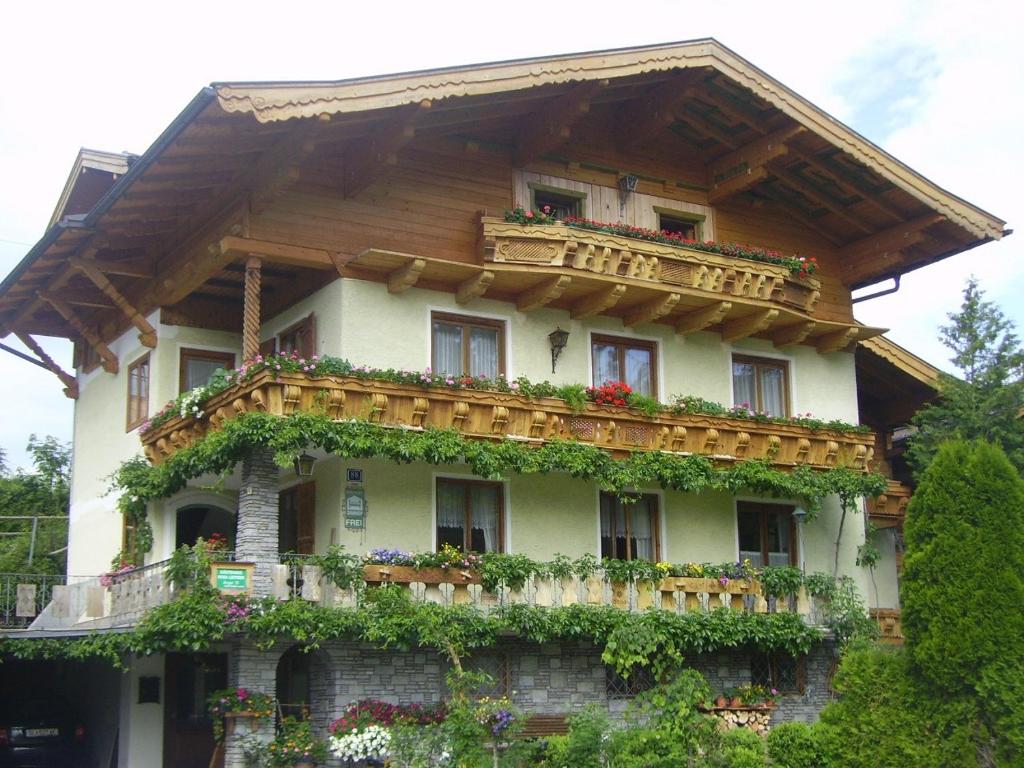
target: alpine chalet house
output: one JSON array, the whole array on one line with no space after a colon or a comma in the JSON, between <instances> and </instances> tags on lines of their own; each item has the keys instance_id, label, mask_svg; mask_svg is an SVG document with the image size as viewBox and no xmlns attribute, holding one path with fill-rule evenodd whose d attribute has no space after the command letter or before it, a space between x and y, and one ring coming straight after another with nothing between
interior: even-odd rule
<instances>
[{"instance_id":1,"label":"alpine chalet house","mask_svg":"<svg viewBox=\"0 0 1024 768\"><path fill-rule=\"evenodd\" d=\"M623 612L714 613L714 608L824 629L805 654L746 636L686 657L718 690L755 681L780 690L772 720L812 719L827 699L836 643L828 627L827 578L847 576L893 640L899 638L897 574L901 517L910 491L893 448L913 408L935 395L936 371L854 319L852 293L1004 236L1004 222L935 185L712 39L453 68L335 82L221 83L202 90L141 157L83 151L48 231L0 286L0 334L20 338L76 400L68 582L35 609L26 590L25 628L7 633L29 639L124 631L179 594L164 579L165 562L181 545L220 544L212 579L224 593L312 602L346 612L373 593L332 582L324 556L335 544L368 559L360 580L402 584L411 600L460 605L492 617L524 604L555 612L609 606ZM405 650L337 637L306 654L286 635L259 650L242 620L200 654L181 649L124 659L129 672L114 678L117 719L101 748L131 766L208 765L213 747L205 692L230 684L268 693L323 728L357 697L430 702L442 697L448 660L433 649ZM584 637L542 642L505 631L496 643L467 655L543 729L590 702L615 708L649 682L642 669L624 678L602 661L602 642ZM523 554L542 567L483 586L476 563L452 552ZM76 370L64 371L35 341L40 335L73 339ZM149 480L107 494L111 473L140 454L132 469ZM227 736L226 765L240 765L238 735ZM873 570L857 563L868 543L877 548Z\"/></svg>"}]
</instances>

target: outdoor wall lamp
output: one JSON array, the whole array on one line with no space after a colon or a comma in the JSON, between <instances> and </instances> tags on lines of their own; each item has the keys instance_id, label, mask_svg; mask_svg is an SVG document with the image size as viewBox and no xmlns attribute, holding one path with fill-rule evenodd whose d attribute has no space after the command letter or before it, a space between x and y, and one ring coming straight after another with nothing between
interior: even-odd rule
<instances>
[{"instance_id":1,"label":"outdoor wall lamp","mask_svg":"<svg viewBox=\"0 0 1024 768\"><path fill-rule=\"evenodd\" d=\"M313 470L316 458L304 452L295 458L293 464L296 474L300 477L311 477L313 474Z\"/></svg>"},{"instance_id":2,"label":"outdoor wall lamp","mask_svg":"<svg viewBox=\"0 0 1024 768\"><path fill-rule=\"evenodd\" d=\"M804 556L804 524L808 516L807 510L802 507L798 506L792 511L792 517L797 526L797 545L799 550L800 562L800 568L802 572L806 572L806 568Z\"/></svg>"},{"instance_id":3,"label":"outdoor wall lamp","mask_svg":"<svg viewBox=\"0 0 1024 768\"><path fill-rule=\"evenodd\" d=\"M625 204L630 194L634 193L637 187L638 179L637 175L627 174L618 177L619 198L620 206L620 216L624 216L625 212Z\"/></svg>"},{"instance_id":4,"label":"outdoor wall lamp","mask_svg":"<svg viewBox=\"0 0 1024 768\"><path fill-rule=\"evenodd\" d=\"M555 331L551 332L548 336L551 348L552 362L552 373L555 373L556 361L565 347L569 336L569 332L557 327Z\"/></svg>"}]
</instances>

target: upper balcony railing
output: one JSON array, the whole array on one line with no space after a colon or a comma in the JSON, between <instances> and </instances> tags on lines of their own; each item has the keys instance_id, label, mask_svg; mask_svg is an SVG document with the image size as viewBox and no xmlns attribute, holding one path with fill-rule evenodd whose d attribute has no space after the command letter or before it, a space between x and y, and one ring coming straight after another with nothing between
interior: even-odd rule
<instances>
[{"instance_id":1,"label":"upper balcony railing","mask_svg":"<svg viewBox=\"0 0 1024 768\"><path fill-rule=\"evenodd\" d=\"M761 459L783 468L804 464L821 469L842 466L867 470L873 454L874 436L870 433L810 429L806 426L759 421L753 419L666 412L650 418L638 410L590 403L577 412L559 398L529 398L513 393L467 389L427 388L401 383L341 376L324 376L300 373L279 373L276 377L267 370L210 398L202 407L204 416L175 416L141 436L148 460L158 464L240 413L261 412L282 416L304 411L318 411L335 420L361 419L384 426L408 429L451 428L470 438L489 440L511 439L538 445L553 439L572 439L602 447L619 456L641 450L703 455L720 462Z\"/></svg>"},{"instance_id":2,"label":"upper balcony railing","mask_svg":"<svg viewBox=\"0 0 1024 768\"><path fill-rule=\"evenodd\" d=\"M867 499L869 517L875 526L881 528L890 528L902 525L912 493L911 487L898 481L889 480L887 488L884 494L874 499Z\"/></svg>"},{"instance_id":3,"label":"upper balcony railing","mask_svg":"<svg viewBox=\"0 0 1024 768\"><path fill-rule=\"evenodd\" d=\"M481 223L485 262L528 265L539 267L562 267L606 276L648 281L714 295L718 298L755 299L812 314L820 296L821 282L812 276L797 279L786 266L713 254L692 248L558 225L525 225L483 216Z\"/></svg>"}]
</instances>

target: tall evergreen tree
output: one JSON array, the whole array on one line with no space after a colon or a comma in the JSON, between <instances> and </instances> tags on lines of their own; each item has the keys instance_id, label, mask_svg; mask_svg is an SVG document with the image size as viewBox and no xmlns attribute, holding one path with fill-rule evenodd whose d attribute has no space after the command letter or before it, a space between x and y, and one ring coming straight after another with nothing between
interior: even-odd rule
<instances>
[{"instance_id":1,"label":"tall evergreen tree","mask_svg":"<svg viewBox=\"0 0 1024 768\"><path fill-rule=\"evenodd\" d=\"M940 329L940 339L952 353L951 361L962 374L962 379L944 374L940 382L941 398L918 413L912 422L919 430L911 439L907 457L918 475L926 468L943 442L953 439L981 439L1000 445L1019 472L1024 473L1024 419L1020 418L1024 402L1024 353L1012 323L996 305L984 299L984 292L973 277L966 286L960 311L949 315L950 322Z\"/></svg>"}]
</instances>

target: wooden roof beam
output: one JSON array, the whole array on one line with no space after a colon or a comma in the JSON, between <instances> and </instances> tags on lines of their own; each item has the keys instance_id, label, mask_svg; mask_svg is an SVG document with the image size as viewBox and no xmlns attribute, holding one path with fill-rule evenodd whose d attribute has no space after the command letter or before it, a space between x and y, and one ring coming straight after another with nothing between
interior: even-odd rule
<instances>
[{"instance_id":1,"label":"wooden roof beam","mask_svg":"<svg viewBox=\"0 0 1024 768\"><path fill-rule=\"evenodd\" d=\"M581 319L604 312L617 304L627 289L624 284L616 284L606 288L600 289L578 300L572 305L570 313L573 319Z\"/></svg>"},{"instance_id":2,"label":"wooden roof beam","mask_svg":"<svg viewBox=\"0 0 1024 768\"><path fill-rule=\"evenodd\" d=\"M651 322L670 313L682 296L678 293L669 293L650 300L629 311L622 321L626 327L633 327Z\"/></svg>"},{"instance_id":3,"label":"wooden roof beam","mask_svg":"<svg viewBox=\"0 0 1024 768\"><path fill-rule=\"evenodd\" d=\"M693 98L695 91L691 86L696 76L692 73L685 73L656 87L645 96L628 102L617 111L616 124L616 141L620 149L628 149L647 142L668 128L676 119L676 113L685 102Z\"/></svg>"},{"instance_id":4,"label":"wooden roof beam","mask_svg":"<svg viewBox=\"0 0 1024 768\"><path fill-rule=\"evenodd\" d=\"M758 310L751 314L725 323L722 329L722 336L724 341L733 342L766 330L779 315L779 309Z\"/></svg>"},{"instance_id":5,"label":"wooden roof beam","mask_svg":"<svg viewBox=\"0 0 1024 768\"><path fill-rule=\"evenodd\" d=\"M117 374L119 367L119 362L117 357L102 340L96 332L89 328L76 316L71 307L54 295L47 293L41 293L40 297L54 308L82 337L94 350L101 360L101 364L105 371Z\"/></svg>"},{"instance_id":6,"label":"wooden roof beam","mask_svg":"<svg viewBox=\"0 0 1024 768\"><path fill-rule=\"evenodd\" d=\"M157 331L140 312L128 301L95 264L88 259L73 256L69 261L69 266L80 271L115 304L139 332L138 338L143 345L154 349L157 344Z\"/></svg>"},{"instance_id":7,"label":"wooden roof beam","mask_svg":"<svg viewBox=\"0 0 1024 768\"><path fill-rule=\"evenodd\" d=\"M787 198L780 197L776 194L771 197L772 202L780 206L792 217L817 233L823 238L833 245L838 246L842 245L842 240L839 235L811 217L804 210Z\"/></svg>"},{"instance_id":8,"label":"wooden roof beam","mask_svg":"<svg viewBox=\"0 0 1024 768\"><path fill-rule=\"evenodd\" d=\"M773 161L785 156L789 150L785 142L796 136L804 130L801 126L792 126L771 133L716 159L707 165L707 170L710 189L708 202L715 204L762 182L766 177L767 165Z\"/></svg>"},{"instance_id":9,"label":"wooden roof beam","mask_svg":"<svg viewBox=\"0 0 1024 768\"><path fill-rule=\"evenodd\" d=\"M326 250L321 249L260 240L234 235L229 235L220 239L217 245L222 255L229 261L246 259L253 254L272 264L281 264L320 270L334 270L334 264Z\"/></svg>"},{"instance_id":10,"label":"wooden roof beam","mask_svg":"<svg viewBox=\"0 0 1024 768\"><path fill-rule=\"evenodd\" d=\"M315 139L322 126L330 120L330 116L322 115L318 120L305 120L271 148L260 156L254 167L252 189L249 199L249 208L252 213L258 215L268 208L278 196L298 181L299 173L298 166L306 159L312 155L316 148Z\"/></svg>"},{"instance_id":11,"label":"wooden roof beam","mask_svg":"<svg viewBox=\"0 0 1024 768\"><path fill-rule=\"evenodd\" d=\"M45 367L57 376L64 386L64 395L71 399L77 399L79 395L79 390L76 378L62 369L28 333L17 332L16 336L32 351Z\"/></svg>"},{"instance_id":12,"label":"wooden roof beam","mask_svg":"<svg viewBox=\"0 0 1024 768\"><path fill-rule=\"evenodd\" d=\"M416 122L431 108L432 103L428 98L414 105L397 110L396 114L382 126L368 137L353 141L346 150L343 167L343 195L348 198L353 197L374 182L384 168L397 162L397 152L414 138Z\"/></svg>"},{"instance_id":13,"label":"wooden roof beam","mask_svg":"<svg viewBox=\"0 0 1024 768\"><path fill-rule=\"evenodd\" d=\"M816 327L817 323L813 321L805 321L785 326L772 334L771 339L775 347L781 347L799 344L803 343L809 335Z\"/></svg>"},{"instance_id":14,"label":"wooden roof beam","mask_svg":"<svg viewBox=\"0 0 1024 768\"><path fill-rule=\"evenodd\" d=\"M823 157L796 147L790 146L790 153L818 171L825 174L848 193L858 196L864 202L878 212L897 222L902 221L902 217L876 199L875 194L862 185L847 177L839 171L829 166Z\"/></svg>"},{"instance_id":15,"label":"wooden roof beam","mask_svg":"<svg viewBox=\"0 0 1024 768\"><path fill-rule=\"evenodd\" d=\"M73 306L80 306L104 310L114 309L115 305L102 293L93 288L80 289L66 288L61 291L61 298Z\"/></svg>"},{"instance_id":16,"label":"wooden roof beam","mask_svg":"<svg viewBox=\"0 0 1024 768\"><path fill-rule=\"evenodd\" d=\"M732 303L727 301L720 301L712 305L688 312L679 317L675 326L676 333L683 336L700 331L722 322L728 314L732 307Z\"/></svg>"},{"instance_id":17,"label":"wooden roof beam","mask_svg":"<svg viewBox=\"0 0 1024 768\"><path fill-rule=\"evenodd\" d=\"M857 216L852 214L839 202L835 200L796 173L775 164L770 171L780 181L798 192L811 201L825 208L854 227L865 233L870 233L873 228Z\"/></svg>"},{"instance_id":18,"label":"wooden roof beam","mask_svg":"<svg viewBox=\"0 0 1024 768\"><path fill-rule=\"evenodd\" d=\"M525 126L518 135L513 160L516 167L523 167L539 157L560 147L569 140L574 125L588 114L593 96L608 85L608 80L600 80L577 86L567 93L553 98L546 107L539 112L525 118Z\"/></svg>"},{"instance_id":19,"label":"wooden roof beam","mask_svg":"<svg viewBox=\"0 0 1024 768\"><path fill-rule=\"evenodd\" d=\"M849 244L840 250L840 262L844 265L843 280L847 285L853 285L876 274L880 274L889 268L898 265L906 252L928 238L924 230L944 220L939 214L927 214L885 229Z\"/></svg>"},{"instance_id":20,"label":"wooden roof beam","mask_svg":"<svg viewBox=\"0 0 1024 768\"><path fill-rule=\"evenodd\" d=\"M553 278L545 280L520 294L516 299L517 309L523 313L546 305L560 297L572 280L568 275L560 275Z\"/></svg>"},{"instance_id":21,"label":"wooden roof beam","mask_svg":"<svg viewBox=\"0 0 1024 768\"><path fill-rule=\"evenodd\" d=\"M742 142L722 129L704 116L692 110L676 111L676 119L688 124L698 133L710 137L730 150L735 150L739 148Z\"/></svg>"}]
</instances>

